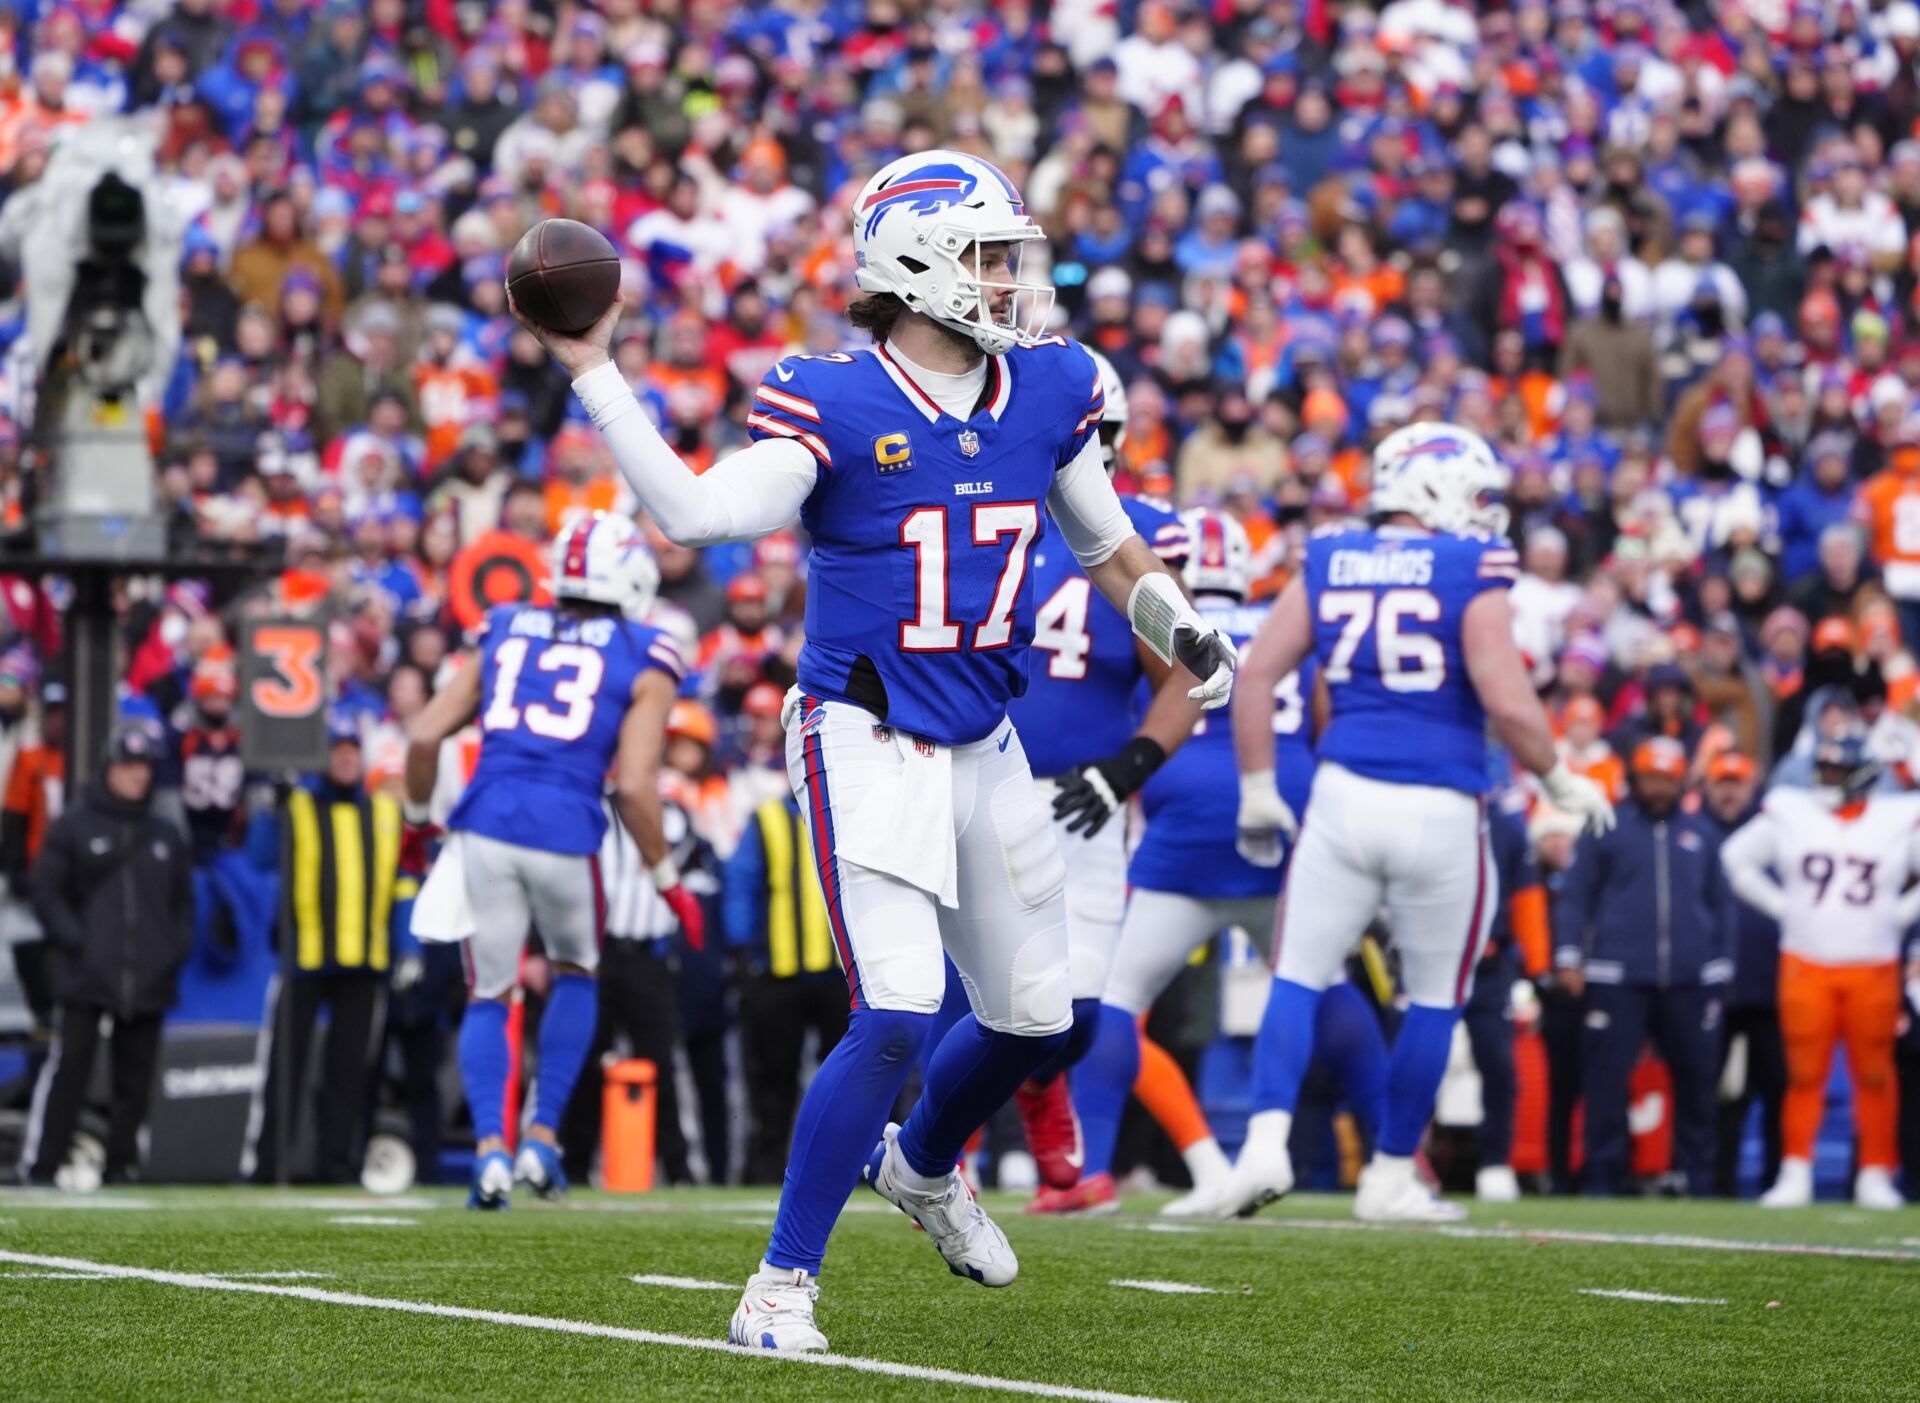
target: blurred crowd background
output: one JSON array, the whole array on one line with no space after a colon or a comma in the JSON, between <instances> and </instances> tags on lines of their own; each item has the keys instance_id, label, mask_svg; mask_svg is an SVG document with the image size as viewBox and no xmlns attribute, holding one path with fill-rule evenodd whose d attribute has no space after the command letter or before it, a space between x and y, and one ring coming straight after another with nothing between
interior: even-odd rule
<instances>
[{"instance_id":1,"label":"blurred crowd background","mask_svg":"<svg viewBox=\"0 0 1920 1403\"><path fill-rule=\"evenodd\" d=\"M0 198L35 181L63 130L104 114L147 112L160 127L165 193L183 226L183 355L151 426L177 541L286 541L287 570L263 588L129 582L119 594L129 660L123 709L162 728L159 786L180 792L199 861L244 846L249 780L219 742L233 699L232 623L249 608L327 613L336 727L361 741L371 783L391 782L404 728L475 619L474 566L539 551L573 512L633 503L562 375L504 311L504 256L533 221L564 214L602 230L626 265L617 361L670 441L697 470L741 446L751 389L781 354L850 345L848 202L868 173L906 151L955 146L1000 164L1046 230L1059 328L1107 354L1129 389L1120 487L1234 513L1253 539L1263 595L1284 584L1306 533L1364 500L1369 445L1411 419L1446 418L1481 431L1512 468L1513 533L1525 570L1513 597L1524 651L1579 763L1621 776L1637 742L1658 733L1683 743L1690 790L1730 751L1765 775L1793 742L1815 689L1839 685L1866 711L1890 784L1911 785L1920 765L1914 650L1920 638L1920 11L1911 0L1535 0L1332 5L1328 0L793 0L754 6L707 0L174 0L0 3ZM758 804L783 792L777 700L792 677L805 584L803 542L783 533L751 547L659 548L666 613L699 661L673 728L674 795L718 864L734 854ZM8 759L42 746L42 712L59 708L60 586L0 580L0 713ZM1 304L0 411L26 394L18 298ZM20 430L0 413L0 524L18 521Z\"/></svg>"}]
</instances>

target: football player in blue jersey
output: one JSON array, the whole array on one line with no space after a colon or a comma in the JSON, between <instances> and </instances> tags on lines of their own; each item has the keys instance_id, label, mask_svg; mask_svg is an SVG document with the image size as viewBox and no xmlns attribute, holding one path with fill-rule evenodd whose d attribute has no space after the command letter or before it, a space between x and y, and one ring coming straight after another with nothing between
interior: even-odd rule
<instances>
[{"instance_id":1,"label":"football player in blue jersey","mask_svg":"<svg viewBox=\"0 0 1920 1403\"><path fill-rule=\"evenodd\" d=\"M889 163L853 199L854 325L875 338L870 350L783 358L761 382L747 423L754 443L699 476L691 472L648 420L606 350L621 304L579 337L533 329L561 365L646 510L666 536L689 547L762 536L799 517L812 541L803 648L787 706L789 775L805 814L852 1005L847 1034L824 1062L803 1100L772 1240L729 1325L734 1342L771 1349L824 1350L814 1311L826 1241L851 1189L862 1180L915 1219L954 1273L994 1287L1015 1279L1017 1259L955 1169L965 1139L1065 1043L1071 1023L1063 862L1007 707L1024 690L1035 617L1030 554L1052 524L1099 590L1162 661L1185 666L1203 705L1224 705L1238 658L1230 641L1198 617L1172 574L1135 531L1103 468L1096 430L1104 408L1098 373L1084 348L1044 331L1053 289L1019 273L1024 246L1045 237L1003 172L967 153L928 150ZM886 1116L942 1002L945 947L972 1003L929 1059L923 1094L903 1127Z\"/></svg>"},{"instance_id":2,"label":"football player in blue jersey","mask_svg":"<svg viewBox=\"0 0 1920 1403\"><path fill-rule=\"evenodd\" d=\"M1054 812L1054 834L1065 860L1069 958L1074 1023L1066 1048L1018 1089L1014 1098L1043 1186L1030 1211L1051 1211L1052 1195L1072 1193L1083 1178L1084 1149L1065 1070L1078 1063L1090 1045L1126 899L1126 824L1111 821L1192 730L1200 715L1183 677L1153 655L1108 601L1097 597L1072 550L1045 541L1034 551L1035 626L1027 692L1009 707L1043 800ZM1168 507L1148 499L1122 495L1121 503L1142 539L1174 570L1186 564L1186 526ZM1098 426L1103 464L1111 475L1124 440L1127 408L1125 387L1105 357L1089 351L1101 375L1105 406ZM1135 695L1145 677L1153 694L1137 727Z\"/></svg>"},{"instance_id":3,"label":"football player in blue jersey","mask_svg":"<svg viewBox=\"0 0 1920 1403\"><path fill-rule=\"evenodd\" d=\"M1357 1189L1356 1214L1366 1220L1450 1221L1462 1212L1435 1197L1414 1171L1419 1146L1499 894L1487 845L1488 725L1559 807L1603 832L1614 819L1604 790L1559 762L1550 728L1513 637L1508 590L1518 574L1518 557L1506 539L1505 472L1480 437L1454 425L1420 422L1389 435L1374 451L1369 524L1328 526L1309 539L1304 571L1288 585L1251 645L1232 725L1241 781L1237 847L1250 861L1277 864L1296 812L1275 783L1269 690L1311 656L1331 698L1303 831L1291 860L1290 888L1314 898L1288 901L1282 918L1272 990L1257 1041L1252 1118L1222 1213L1246 1212L1286 1192L1294 1181L1286 1143L1299 1085L1311 1057L1315 1009L1367 924L1385 907L1410 1004L1393 1051L1382 1129Z\"/></svg>"},{"instance_id":4,"label":"football player in blue jersey","mask_svg":"<svg viewBox=\"0 0 1920 1403\"><path fill-rule=\"evenodd\" d=\"M617 808L652 870L656 885L699 943L700 907L680 883L668 854L656 777L670 709L683 676L682 660L669 637L640 621L652 604L660 576L642 535L633 521L595 512L564 528L554 545L551 589L556 603L496 606L487 615L474 653L410 726L406 767L407 819L417 832L426 824L442 741L478 716L483 738L474 774L446 823L451 836L441 858L462 876L472 931L467 947L472 996L460 1032L458 1059L478 1141L470 1207L504 1209L515 1181L553 1198L567 1188L556 1140L561 1118L596 1029L596 966L604 907L596 856L607 824L601 798L609 768L616 766ZM505 1154L503 1099L508 1072L507 1007L529 930L537 925L555 974L539 1029L537 1093L532 1123L515 1162Z\"/></svg>"},{"instance_id":5,"label":"football player in blue jersey","mask_svg":"<svg viewBox=\"0 0 1920 1403\"><path fill-rule=\"evenodd\" d=\"M1186 745L1147 781L1141 793L1145 829L1126 872L1132 891L1103 992L1092 1048L1074 1073L1073 1092L1085 1129L1086 1177L1069 1193L1056 1197L1057 1211L1091 1213L1118 1209L1110 1167L1122 1112L1140 1067L1138 1022L1198 948L1216 932L1233 925L1261 935L1272 930L1282 870L1251 864L1229 850L1235 838L1234 745L1231 729L1204 718ZM1233 517L1198 508L1183 514L1190 551L1183 573L1201 615L1241 644L1256 633L1270 606L1248 602L1252 554L1245 531ZM1275 769L1291 802L1304 807L1314 768L1314 673L1311 658L1272 689L1271 730ZM1204 1215L1225 1191L1231 1168L1217 1141L1208 1135L1182 1148L1195 1188L1162 1209L1171 1216ZM1323 1004L1327 1016L1342 1016L1334 1001L1364 1003L1357 992L1341 983ZM1352 1082L1350 1058L1337 1059L1344 1084Z\"/></svg>"}]
</instances>

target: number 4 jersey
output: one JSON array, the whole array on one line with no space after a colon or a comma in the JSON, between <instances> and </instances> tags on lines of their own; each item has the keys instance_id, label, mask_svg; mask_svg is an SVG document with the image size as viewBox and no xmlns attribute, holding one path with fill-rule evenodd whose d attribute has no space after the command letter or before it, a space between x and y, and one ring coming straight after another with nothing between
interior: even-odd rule
<instances>
[{"instance_id":1,"label":"number 4 jersey","mask_svg":"<svg viewBox=\"0 0 1920 1403\"><path fill-rule=\"evenodd\" d=\"M980 398L970 418L956 419L917 387L885 348L782 360L761 383L747 423L752 436L792 438L815 455L820 469L801 516L812 541L799 684L806 693L859 705L912 735L953 746L990 736L1026 686L1026 654L1035 619L1028 555L1044 533L1046 502L1056 476L1094 435L1104 404L1092 358L1074 342L1052 339L990 358Z\"/></svg>"},{"instance_id":2,"label":"number 4 jersey","mask_svg":"<svg viewBox=\"0 0 1920 1403\"><path fill-rule=\"evenodd\" d=\"M1837 810L1809 791L1778 787L1767 795L1760 813L1724 842L1721 857L1731 877L1742 867L1774 870L1785 898L1779 915L1782 951L1825 965L1889 962L1900 958L1906 922L1900 910L1902 893L1920 870L1920 796L1874 795L1863 804Z\"/></svg>"},{"instance_id":3,"label":"number 4 jersey","mask_svg":"<svg viewBox=\"0 0 1920 1403\"><path fill-rule=\"evenodd\" d=\"M594 854L608 826L601 798L637 681L646 670L659 670L679 684L684 668L674 643L658 630L617 616L575 614L549 606L505 605L488 612L476 650L481 670L481 748L473 777L449 819L447 826L523 847L564 854Z\"/></svg>"},{"instance_id":4,"label":"number 4 jersey","mask_svg":"<svg viewBox=\"0 0 1920 1403\"><path fill-rule=\"evenodd\" d=\"M1064 540L1054 536L1035 549L1032 567L1037 608L1028 661L1028 689L1009 709L1034 775L1050 779L1118 753L1132 736L1140 710L1135 694L1144 674L1130 621L1095 589ZM1136 531L1171 570L1179 571L1189 551L1188 531L1177 515L1155 502L1124 495L1120 501Z\"/></svg>"},{"instance_id":5,"label":"number 4 jersey","mask_svg":"<svg viewBox=\"0 0 1920 1403\"><path fill-rule=\"evenodd\" d=\"M1379 781L1441 787L1479 795L1489 789L1485 712L1465 667L1461 633L1466 608L1485 590L1510 588L1518 574L1518 557L1509 543L1482 536L1435 534L1416 529L1333 527L1314 534L1308 545L1305 574L1316 656L1330 691L1332 717L1318 747L1319 759Z\"/></svg>"}]
</instances>

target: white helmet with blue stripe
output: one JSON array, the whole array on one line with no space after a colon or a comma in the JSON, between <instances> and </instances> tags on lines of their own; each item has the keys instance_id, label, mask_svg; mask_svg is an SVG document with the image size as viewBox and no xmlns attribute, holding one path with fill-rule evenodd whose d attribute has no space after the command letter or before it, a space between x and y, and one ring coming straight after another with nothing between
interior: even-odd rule
<instances>
[{"instance_id":1,"label":"white helmet with blue stripe","mask_svg":"<svg viewBox=\"0 0 1920 1403\"><path fill-rule=\"evenodd\" d=\"M1478 433L1453 424L1422 422L1405 426L1386 437L1374 450L1368 513L1376 517L1397 513L1409 513L1431 530L1453 533L1481 532L1504 537L1510 518L1503 498L1512 477Z\"/></svg>"},{"instance_id":2,"label":"white helmet with blue stripe","mask_svg":"<svg viewBox=\"0 0 1920 1403\"><path fill-rule=\"evenodd\" d=\"M869 179L857 196L852 210L856 283L863 291L897 295L909 308L970 337L988 354L1001 354L1013 346L1033 344L1044 337L1055 295L1050 284L1019 279L1019 244L1045 240L1042 230L1026 212L1022 197L1007 176L991 163L958 151L932 150L894 160ZM989 244L1011 244L1007 279L983 278L979 250ZM1004 320L996 320L990 305L993 292L1013 292Z\"/></svg>"}]
</instances>

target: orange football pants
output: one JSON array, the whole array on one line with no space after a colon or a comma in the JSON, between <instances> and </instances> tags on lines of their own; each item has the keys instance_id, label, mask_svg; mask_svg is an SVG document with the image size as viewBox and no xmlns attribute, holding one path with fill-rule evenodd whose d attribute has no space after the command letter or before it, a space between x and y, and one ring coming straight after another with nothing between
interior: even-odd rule
<instances>
[{"instance_id":1,"label":"orange football pants","mask_svg":"<svg viewBox=\"0 0 1920 1403\"><path fill-rule=\"evenodd\" d=\"M1860 1166L1896 1169L1898 1097L1894 1053L1902 997L1899 962L1826 966L1783 952L1779 980L1779 1012L1788 1076L1782 1114L1783 1152L1788 1156L1810 1159L1822 1115L1834 1046L1844 1041L1854 1089L1854 1107Z\"/></svg>"}]
</instances>

